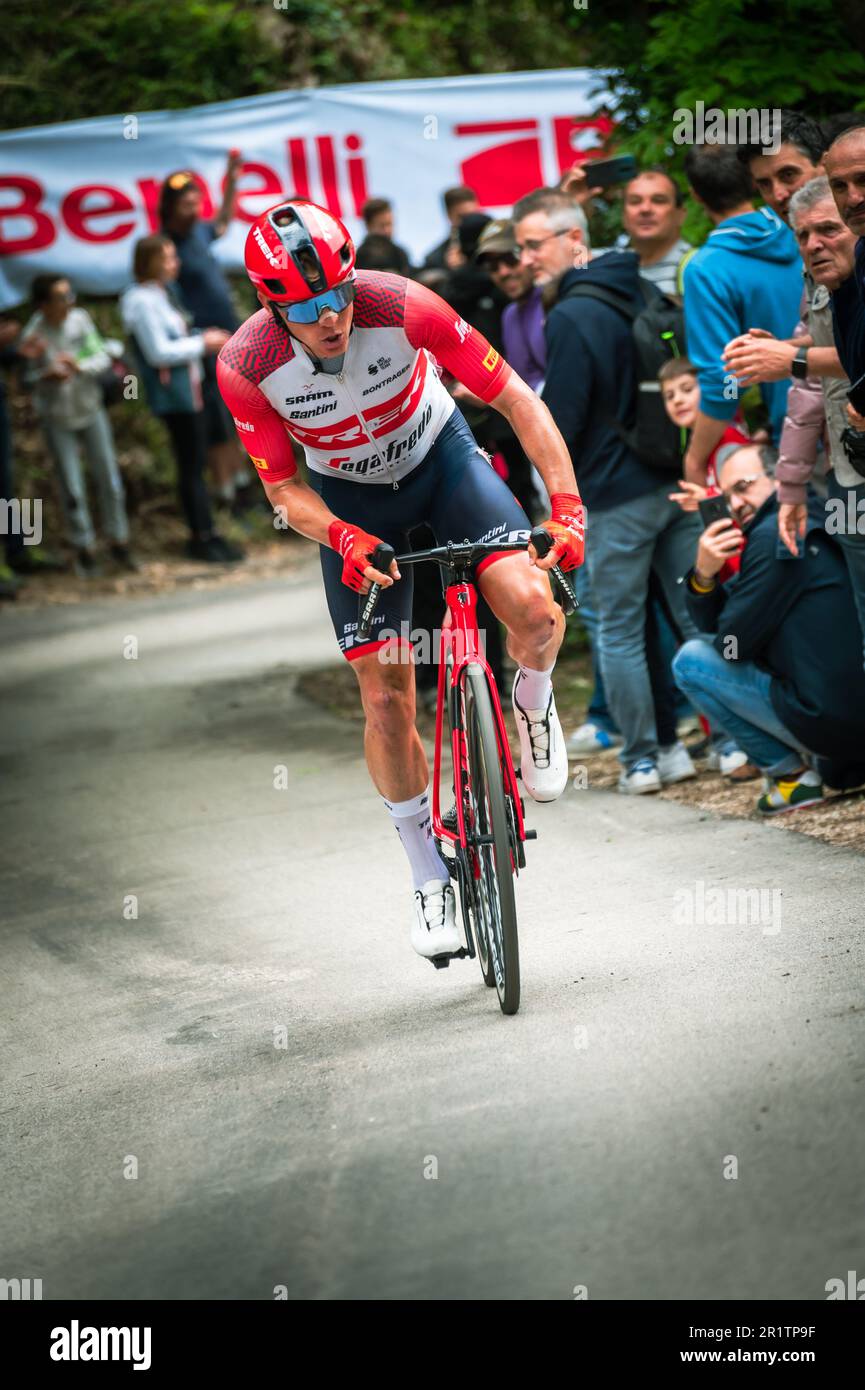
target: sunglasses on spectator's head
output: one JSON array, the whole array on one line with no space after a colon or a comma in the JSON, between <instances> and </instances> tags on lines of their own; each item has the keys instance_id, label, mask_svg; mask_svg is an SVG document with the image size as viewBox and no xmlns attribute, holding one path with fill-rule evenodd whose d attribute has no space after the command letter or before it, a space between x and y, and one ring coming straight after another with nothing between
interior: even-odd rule
<instances>
[{"instance_id":1,"label":"sunglasses on spectator's head","mask_svg":"<svg viewBox=\"0 0 865 1390\"><path fill-rule=\"evenodd\" d=\"M195 182L193 175L189 172L179 172L170 176L167 180L168 187L175 191L182 189L189 186L194 186Z\"/></svg>"},{"instance_id":2,"label":"sunglasses on spectator's head","mask_svg":"<svg viewBox=\"0 0 865 1390\"><path fill-rule=\"evenodd\" d=\"M292 323L317 323L321 313L325 310L329 309L338 314L354 301L356 294L356 284L352 281L348 281L308 300L285 304L275 304L275 308L285 322Z\"/></svg>"}]
</instances>

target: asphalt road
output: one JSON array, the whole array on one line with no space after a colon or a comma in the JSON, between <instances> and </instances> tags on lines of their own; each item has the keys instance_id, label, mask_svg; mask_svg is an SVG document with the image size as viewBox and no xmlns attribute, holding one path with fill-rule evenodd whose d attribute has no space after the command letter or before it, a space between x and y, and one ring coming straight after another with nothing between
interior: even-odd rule
<instances>
[{"instance_id":1,"label":"asphalt road","mask_svg":"<svg viewBox=\"0 0 865 1390\"><path fill-rule=\"evenodd\" d=\"M335 658L314 568L266 586L2 616L0 760L3 833L1 1278L42 1278L44 1298L204 1298L423 1299L601 1299L824 1299L826 1280L864 1267L862 1174L865 1167L861 856L772 827L711 819L676 805L570 789L558 804L528 810L539 835L518 888L523 970L523 1009L505 1020L473 961L437 973L409 949L410 885L401 850L365 774L358 732L295 693L297 671ZM735 893L763 889L761 921L752 922ZM735 892L720 912L712 889ZM137 659L122 655L128 637L138 639Z\"/></svg>"}]
</instances>

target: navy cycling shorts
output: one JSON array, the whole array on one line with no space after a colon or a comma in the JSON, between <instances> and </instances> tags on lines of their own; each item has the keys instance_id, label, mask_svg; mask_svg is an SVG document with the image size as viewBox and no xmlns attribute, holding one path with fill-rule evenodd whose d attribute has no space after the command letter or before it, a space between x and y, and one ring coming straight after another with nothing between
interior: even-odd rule
<instances>
[{"instance_id":1,"label":"navy cycling shorts","mask_svg":"<svg viewBox=\"0 0 865 1390\"><path fill-rule=\"evenodd\" d=\"M310 483L336 517L354 524L391 545L398 554L411 550L407 532L425 522L434 532L437 543L527 539L532 527L527 515L477 444L462 414L456 408L421 464L399 482L398 491L389 483L363 484L310 472ZM413 582L412 567L406 565L401 580L382 592L369 639L362 643L357 639L358 594L342 582L342 557L331 548L322 546L320 552L327 602L339 646L348 660L371 653L396 636L406 637L411 629ZM492 555L477 565L477 574L500 557Z\"/></svg>"}]
</instances>

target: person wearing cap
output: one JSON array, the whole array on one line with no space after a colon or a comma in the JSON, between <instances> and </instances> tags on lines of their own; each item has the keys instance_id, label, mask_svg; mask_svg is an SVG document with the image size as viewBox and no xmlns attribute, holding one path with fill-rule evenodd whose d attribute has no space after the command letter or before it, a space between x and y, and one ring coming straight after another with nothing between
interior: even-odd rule
<instances>
[{"instance_id":1,"label":"person wearing cap","mask_svg":"<svg viewBox=\"0 0 865 1390\"><path fill-rule=\"evenodd\" d=\"M237 151L231 151L227 161L223 202L215 218L209 222L201 217L202 193L197 177L189 169L173 173L164 182L160 191L158 209L161 231L172 240L177 250L180 266L175 289L192 318L192 327L202 330L217 327L232 333L240 326L225 274L213 252L213 243L227 231L233 215L236 192L236 181L242 158ZM252 478L238 447L231 420L216 384L215 357L209 356L204 361L203 395L209 466L218 501L229 505L234 501L237 487L246 485Z\"/></svg>"}]
</instances>

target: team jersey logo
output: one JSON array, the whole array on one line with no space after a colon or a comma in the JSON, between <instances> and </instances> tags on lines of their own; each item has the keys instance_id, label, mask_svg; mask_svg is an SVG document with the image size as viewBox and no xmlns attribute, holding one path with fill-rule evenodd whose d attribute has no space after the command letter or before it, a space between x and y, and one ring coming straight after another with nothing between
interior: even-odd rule
<instances>
[{"instance_id":1,"label":"team jersey logo","mask_svg":"<svg viewBox=\"0 0 865 1390\"><path fill-rule=\"evenodd\" d=\"M471 332L473 328L462 318L455 320L454 327L460 339L461 343L465 343L467 337Z\"/></svg>"},{"instance_id":2,"label":"team jersey logo","mask_svg":"<svg viewBox=\"0 0 865 1390\"><path fill-rule=\"evenodd\" d=\"M489 373L493 372L500 359L500 355L495 349L491 347L484 358L482 365Z\"/></svg>"},{"instance_id":3,"label":"team jersey logo","mask_svg":"<svg viewBox=\"0 0 865 1390\"><path fill-rule=\"evenodd\" d=\"M258 469L264 471L268 470L269 465L264 458L257 458L250 455L252 464Z\"/></svg>"}]
</instances>

